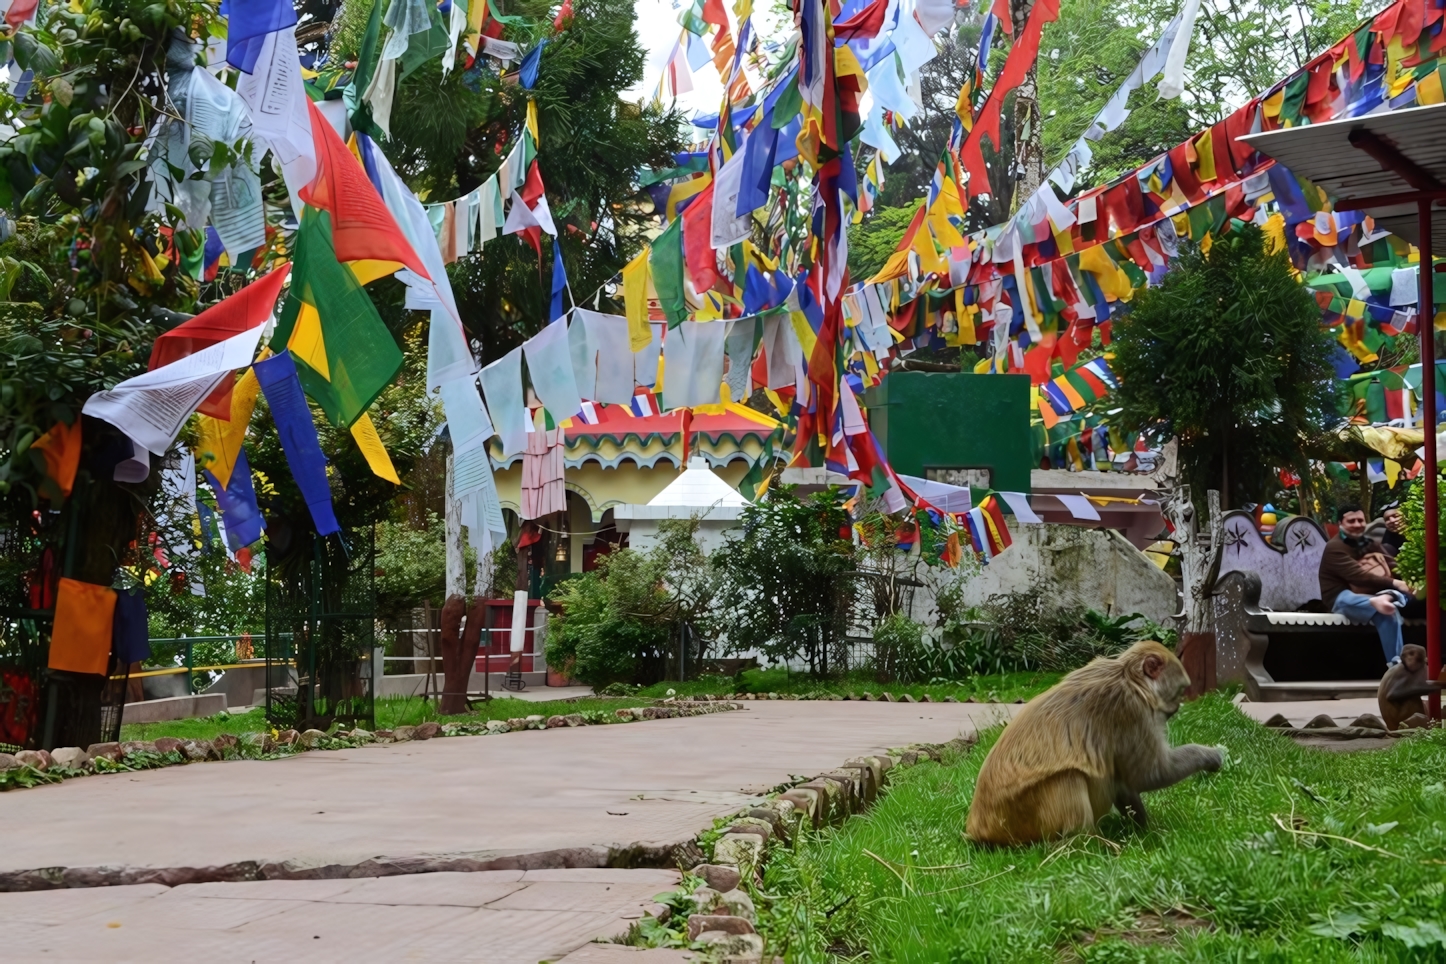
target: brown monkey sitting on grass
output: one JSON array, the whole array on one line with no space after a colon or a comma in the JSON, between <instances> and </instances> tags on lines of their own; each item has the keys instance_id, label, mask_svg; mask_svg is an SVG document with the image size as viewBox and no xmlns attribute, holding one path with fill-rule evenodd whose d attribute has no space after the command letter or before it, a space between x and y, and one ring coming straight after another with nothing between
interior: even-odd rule
<instances>
[{"instance_id":1,"label":"brown monkey sitting on grass","mask_svg":"<svg viewBox=\"0 0 1446 964\"><path fill-rule=\"evenodd\" d=\"M1446 688L1446 682L1432 681L1428 677L1426 648L1415 644L1407 644L1402 649L1400 662L1389 669L1382 679L1378 689L1378 704L1382 718L1388 730L1395 731L1406 721L1419 714L1425 719L1425 708L1421 697ZM1446 670L1441 675L1446 680Z\"/></svg>"},{"instance_id":2,"label":"brown monkey sitting on grass","mask_svg":"<svg viewBox=\"0 0 1446 964\"><path fill-rule=\"evenodd\" d=\"M1147 817L1140 793L1170 786L1197 772L1219 770L1223 757L1218 749L1194 744L1171 748L1165 722L1177 711L1190 679L1179 660L1157 641L1141 641L1117 657L1096 659L1032 701L1010 722L982 765L965 828L972 841L990 844L1024 844L1090 829L1113 806L1142 825Z\"/></svg>"}]
</instances>

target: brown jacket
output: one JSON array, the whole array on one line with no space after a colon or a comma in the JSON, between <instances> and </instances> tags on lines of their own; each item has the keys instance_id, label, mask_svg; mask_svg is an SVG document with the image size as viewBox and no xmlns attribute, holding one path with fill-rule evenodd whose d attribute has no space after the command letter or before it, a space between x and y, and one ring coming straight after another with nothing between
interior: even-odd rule
<instances>
[{"instance_id":1,"label":"brown jacket","mask_svg":"<svg viewBox=\"0 0 1446 964\"><path fill-rule=\"evenodd\" d=\"M1358 549L1351 546L1339 536L1328 540L1319 566L1319 581L1322 601L1326 609L1330 610L1339 593L1354 587L1355 591L1372 593L1394 587L1393 579L1369 573L1358 561L1369 552L1382 553L1381 543L1366 539L1365 545Z\"/></svg>"}]
</instances>

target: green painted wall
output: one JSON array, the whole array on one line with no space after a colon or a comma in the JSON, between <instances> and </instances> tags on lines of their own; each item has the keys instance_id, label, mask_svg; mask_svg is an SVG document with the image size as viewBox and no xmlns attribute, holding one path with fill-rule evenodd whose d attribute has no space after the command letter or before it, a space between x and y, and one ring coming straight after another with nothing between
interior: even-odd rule
<instances>
[{"instance_id":1,"label":"green painted wall","mask_svg":"<svg viewBox=\"0 0 1446 964\"><path fill-rule=\"evenodd\" d=\"M895 472L927 478L929 469L989 469L991 487L997 490L1029 492L1032 455L1029 418L1030 382L1028 375L952 373L892 372L866 394L871 425Z\"/></svg>"}]
</instances>

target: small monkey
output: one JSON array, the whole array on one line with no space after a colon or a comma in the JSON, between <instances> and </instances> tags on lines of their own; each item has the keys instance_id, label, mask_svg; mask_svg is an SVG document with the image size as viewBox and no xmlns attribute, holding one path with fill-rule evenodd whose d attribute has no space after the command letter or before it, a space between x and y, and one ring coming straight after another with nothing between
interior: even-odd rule
<instances>
[{"instance_id":1,"label":"small monkey","mask_svg":"<svg viewBox=\"0 0 1446 964\"><path fill-rule=\"evenodd\" d=\"M1201 770L1218 771L1223 759L1218 749L1194 744L1171 748L1165 722L1177 711L1190 679L1179 660L1157 641L1141 641L1117 657L1096 659L1029 703L1005 729L983 764L967 819L966 834L978 844L1026 844L1091 828L1113 806L1143 826L1147 816L1140 794L1172 785Z\"/></svg>"},{"instance_id":2,"label":"small monkey","mask_svg":"<svg viewBox=\"0 0 1446 964\"><path fill-rule=\"evenodd\" d=\"M1400 662L1389 669L1382 679L1378 689L1378 704L1381 716L1390 732L1397 730L1403 721L1418 713L1424 715L1426 709L1420 697L1446 687L1446 683L1427 679L1426 651L1421 645L1407 644L1402 649Z\"/></svg>"}]
</instances>

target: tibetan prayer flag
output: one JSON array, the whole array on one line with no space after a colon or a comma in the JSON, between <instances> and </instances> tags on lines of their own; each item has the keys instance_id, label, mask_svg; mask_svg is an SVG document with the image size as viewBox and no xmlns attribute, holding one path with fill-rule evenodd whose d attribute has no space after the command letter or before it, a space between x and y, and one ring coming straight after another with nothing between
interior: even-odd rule
<instances>
[{"instance_id":1,"label":"tibetan prayer flag","mask_svg":"<svg viewBox=\"0 0 1446 964\"><path fill-rule=\"evenodd\" d=\"M78 417L73 424L68 426L59 421L32 444L32 448L40 451L43 455L46 465L47 476L57 484L63 498L68 498L72 491L82 449L82 438L81 421Z\"/></svg>"},{"instance_id":2,"label":"tibetan prayer flag","mask_svg":"<svg viewBox=\"0 0 1446 964\"><path fill-rule=\"evenodd\" d=\"M297 23L296 12L290 0L226 0L219 13L227 17L226 46L226 59L229 64L248 75L254 71L267 35Z\"/></svg>"},{"instance_id":3,"label":"tibetan prayer flag","mask_svg":"<svg viewBox=\"0 0 1446 964\"><path fill-rule=\"evenodd\" d=\"M558 242L555 237L553 242L554 256L549 320L553 322L564 315L564 306L563 296L568 286L568 281L563 260Z\"/></svg>"},{"instance_id":4,"label":"tibetan prayer flag","mask_svg":"<svg viewBox=\"0 0 1446 964\"><path fill-rule=\"evenodd\" d=\"M540 68L540 61L543 50L549 39L544 37L524 57L519 68L519 82L523 88L530 90L535 86Z\"/></svg>"},{"instance_id":5,"label":"tibetan prayer flag","mask_svg":"<svg viewBox=\"0 0 1446 964\"><path fill-rule=\"evenodd\" d=\"M259 385L253 370L248 369L235 386L230 399L230 420L226 421L203 415L199 419L200 442L195 452L198 464L212 473L223 487L227 486L241 452L241 446L249 425L259 391Z\"/></svg>"},{"instance_id":6,"label":"tibetan prayer flag","mask_svg":"<svg viewBox=\"0 0 1446 964\"><path fill-rule=\"evenodd\" d=\"M725 286L725 279L719 274L712 244L712 215L714 200L714 182L710 182L693 200L678 219L682 222L684 254L688 275L696 292L700 293Z\"/></svg>"},{"instance_id":7,"label":"tibetan prayer flag","mask_svg":"<svg viewBox=\"0 0 1446 964\"><path fill-rule=\"evenodd\" d=\"M311 185L301 192L302 201L331 213L330 233L333 237L336 260L345 262L372 261L406 267L422 278L431 279L428 272L366 174L361 164L313 102L309 102L317 161L317 173ZM369 281L395 269L364 269Z\"/></svg>"},{"instance_id":8,"label":"tibetan prayer flag","mask_svg":"<svg viewBox=\"0 0 1446 964\"><path fill-rule=\"evenodd\" d=\"M684 285L683 226L681 219L675 219L653 241L648 264L649 272L661 306L670 326L675 326L687 319L688 310Z\"/></svg>"},{"instance_id":9,"label":"tibetan prayer flag","mask_svg":"<svg viewBox=\"0 0 1446 964\"><path fill-rule=\"evenodd\" d=\"M259 509L249 466L244 451L238 453L229 484L222 484L217 477L207 470L203 471L215 496L225 528L227 544L233 553L256 542L260 537L265 527L262 515Z\"/></svg>"},{"instance_id":10,"label":"tibetan prayer flag","mask_svg":"<svg viewBox=\"0 0 1446 964\"><path fill-rule=\"evenodd\" d=\"M150 656L148 617L144 590L137 589L117 592L113 615L112 650L118 662L126 666L147 660Z\"/></svg>"},{"instance_id":11,"label":"tibetan prayer flag","mask_svg":"<svg viewBox=\"0 0 1446 964\"><path fill-rule=\"evenodd\" d=\"M307 505L318 535L326 536L340 531L332 503L331 493L326 474L326 460L321 449L315 424L303 393L295 362L287 350L258 363L253 367L268 404L289 467Z\"/></svg>"},{"instance_id":12,"label":"tibetan prayer flag","mask_svg":"<svg viewBox=\"0 0 1446 964\"><path fill-rule=\"evenodd\" d=\"M621 270L631 352L637 352L647 347L652 338L648 315L649 259L650 252L646 247Z\"/></svg>"},{"instance_id":13,"label":"tibetan prayer flag","mask_svg":"<svg viewBox=\"0 0 1446 964\"><path fill-rule=\"evenodd\" d=\"M353 437L373 473L380 478L398 485L401 483L384 445L368 413L363 413L352 425L350 430Z\"/></svg>"},{"instance_id":14,"label":"tibetan prayer flag","mask_svg":"<svg viewBox=\"0 0 1446 964\"><path fill-rule=\"evenodd\" d=\"M107 671L112 645L116 593L111 588L62 577L58 584L48 660L49 669L92 675L104 675Z\"/></svg>"},{"instance_id":15,"label":"tibetan prayer flag","mask_svg":"<svg viewBox=\"0 0 1446 964\"><path fill-rule=\"evenodd\" d=\"M330 219L325 211L309 211L303 219L295 241L295 273L271 346L274 352L289 348L299 363L300 376L308 394L319 403L333 424L350 427L366 410L400 370L404 356L351 267L339 263L333 249Z\"/></svg>"}]
</instances>

